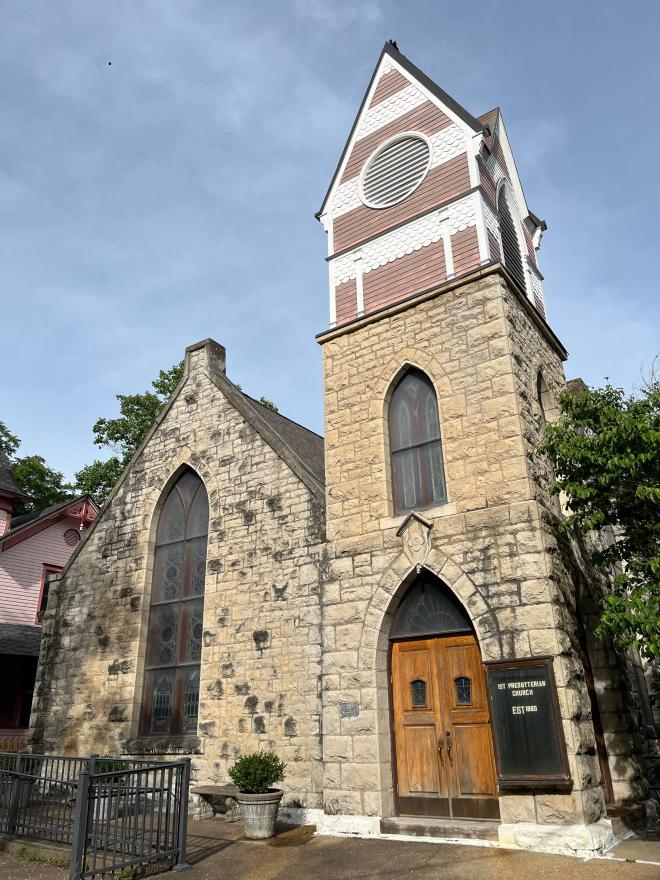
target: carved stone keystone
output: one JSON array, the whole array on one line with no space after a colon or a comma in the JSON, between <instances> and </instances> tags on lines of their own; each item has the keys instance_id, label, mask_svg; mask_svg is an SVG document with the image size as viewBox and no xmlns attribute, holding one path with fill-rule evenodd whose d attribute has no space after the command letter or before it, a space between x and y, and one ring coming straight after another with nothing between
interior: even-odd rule
<instances>
[{"instance_id":1,"label":"carved stone keystone","mask_svg":"<svg viewBox=\"0 0 660 880\"><path fill-rule=\"evenodd\" d=\"M412 512L405 519L397 531L397 536L402 538L404 553L410 562L419 566L423 565L431 548L430 541L430 531L434 524L416 512Z\"/></svg>"}]
</instances>

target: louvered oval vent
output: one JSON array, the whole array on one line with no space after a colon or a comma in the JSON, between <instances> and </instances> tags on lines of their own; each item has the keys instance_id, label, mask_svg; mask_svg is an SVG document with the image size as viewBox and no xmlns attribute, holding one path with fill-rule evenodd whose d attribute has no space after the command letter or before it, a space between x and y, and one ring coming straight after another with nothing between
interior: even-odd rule
<instances>
[{"instance_id":1,"label":"louvered oval vent","mask_svg":"<svg viewBox=\"0 0 660 880\"><path fill-rule=\"evenodd\" d=\"M404 199L420 184L427 172L430 158L430 150L427 141L418 136L406 136L388 144L371 159L365 170L362 181L362 192L365 203L371 207L388 207Z\"/></svg>"},{"instance_id":2,"label":"louvered oval vent","mask_svg":"<svg viewBox=\"0 0 660 880\"><path fill-rule=\"evenodd\" d=\"M513 220L504 188L499 193L498 204L500 219L500 231L502 239L504 263L506 268L522 290L526 292L525 276L520 248Z\"/></svg>"}]
</instances>

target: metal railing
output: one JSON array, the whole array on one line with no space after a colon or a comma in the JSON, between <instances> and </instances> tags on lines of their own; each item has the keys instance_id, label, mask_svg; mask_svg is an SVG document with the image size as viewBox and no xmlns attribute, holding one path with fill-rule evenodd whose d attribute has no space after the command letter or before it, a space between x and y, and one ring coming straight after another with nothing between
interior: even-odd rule
<instances>
[{"instance_id":1,"label":"metal railing","mask_svg":"<svg viewBox=\"0 0 660 880\"><path fill-rule=\"evenodd\" d=\"M37 838L71 845L70 880L107 876L129 868L161 861L180 870L189 867L186 861L186 845L190 759L168 762L154 762L92 756L88 758L79 757L0 753L0 833L21 838Z\"/></svg>"}]
</instances>

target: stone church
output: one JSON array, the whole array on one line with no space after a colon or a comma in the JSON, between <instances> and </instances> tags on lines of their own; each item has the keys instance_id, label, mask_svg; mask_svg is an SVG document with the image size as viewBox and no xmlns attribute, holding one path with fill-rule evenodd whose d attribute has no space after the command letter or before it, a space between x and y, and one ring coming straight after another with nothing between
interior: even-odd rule
<instances>
[{"instance_id":1,"label":"stone church","mask_svg":"<svg viewBox=\"0 0 660 880\"><path fill-rule=\"evenodd\" d=\"M607 846L622 827L622 815L650 810L655 728L639 658L619 655L592 636L604 583L590 568L580 543L558 532L562 507L548 495L549 466L536 450L545 423L556 417L566 352L547 319L537 253L546 224L529 209L499 108L475 118L389 43L383 49L317 218L327 233L330 321L318 337L324 368L325 438L252 400L226 377L226 349L210 338L185 350L185 376L50 594L31 723L32 748L61 754L190 755L197 783L227 782L229 765L244 752L272 748L287 762L283 816L330 831L483 837L521 846L586 852Z\"/></svg>"}]
</instances>

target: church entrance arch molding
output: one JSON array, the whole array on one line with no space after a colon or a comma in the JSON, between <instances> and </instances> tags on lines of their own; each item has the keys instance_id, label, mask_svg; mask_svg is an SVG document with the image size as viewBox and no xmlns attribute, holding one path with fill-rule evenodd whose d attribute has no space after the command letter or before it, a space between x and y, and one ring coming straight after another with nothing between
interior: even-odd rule
<instances>
[{"instance_id":1,"label":"church entrance arch molding","mask_svg":"<svg viewBox=\"0 0 660 880\"><path fill-rule=\"evenodd\" d=\"M382 816L401 814L435 815L459 818L496 818L498 814L495 784L495 772L482 663L484 642L488 645L488 655L494 658L493 619L479 590L469 576L440 551L430 549L423 564L412 562L403 550L381 579L368 607L360 648L360 668L374 670ZM422 699L433 700L435 716L420 739L429 741L421 747L428 768L439 759L438 734L442 732L445 767L444 779L440 779L432 802L427 798L402 801L401 790L410 785L410 778L401 781L397 764L406 759L402 752L407 734L402 728L403 712L400 681L398 695L394 695L394 677L406 675L416 640L419 658L427 652L426 662L438 671L406 681L406 693L410 690L409 701L418 700L415 712L423 713ZM437 585L448 601L442 606L431 599L429 611L436 623L429 624L439 632L429 638L408 621L409 633L392 629L401 626L400 610L405 618L406 599L420 590L419 583L424 580ZM483 727L478 748L481 756L474 772L456 765L457 739L468 730L467 720L473 732L475 723ZM480 803L457 796L460 782L471 776ZM450 667L450 659L460 657L476 668L450 676L442 667ZM470 697L466 719L456 714L458 697L464 700ZM457 688L460 692L452 702L448 696ZM453 762L452 778L448 778L449 760ZM393 659L395 652L401 654L403 663ZM447 632L442 635L444 618ZM441 796L454 793L453 799ZM414 755L412 764L420 763ZM447 754L447 741L452 754Z\"/></svg>"}]
</instances>

